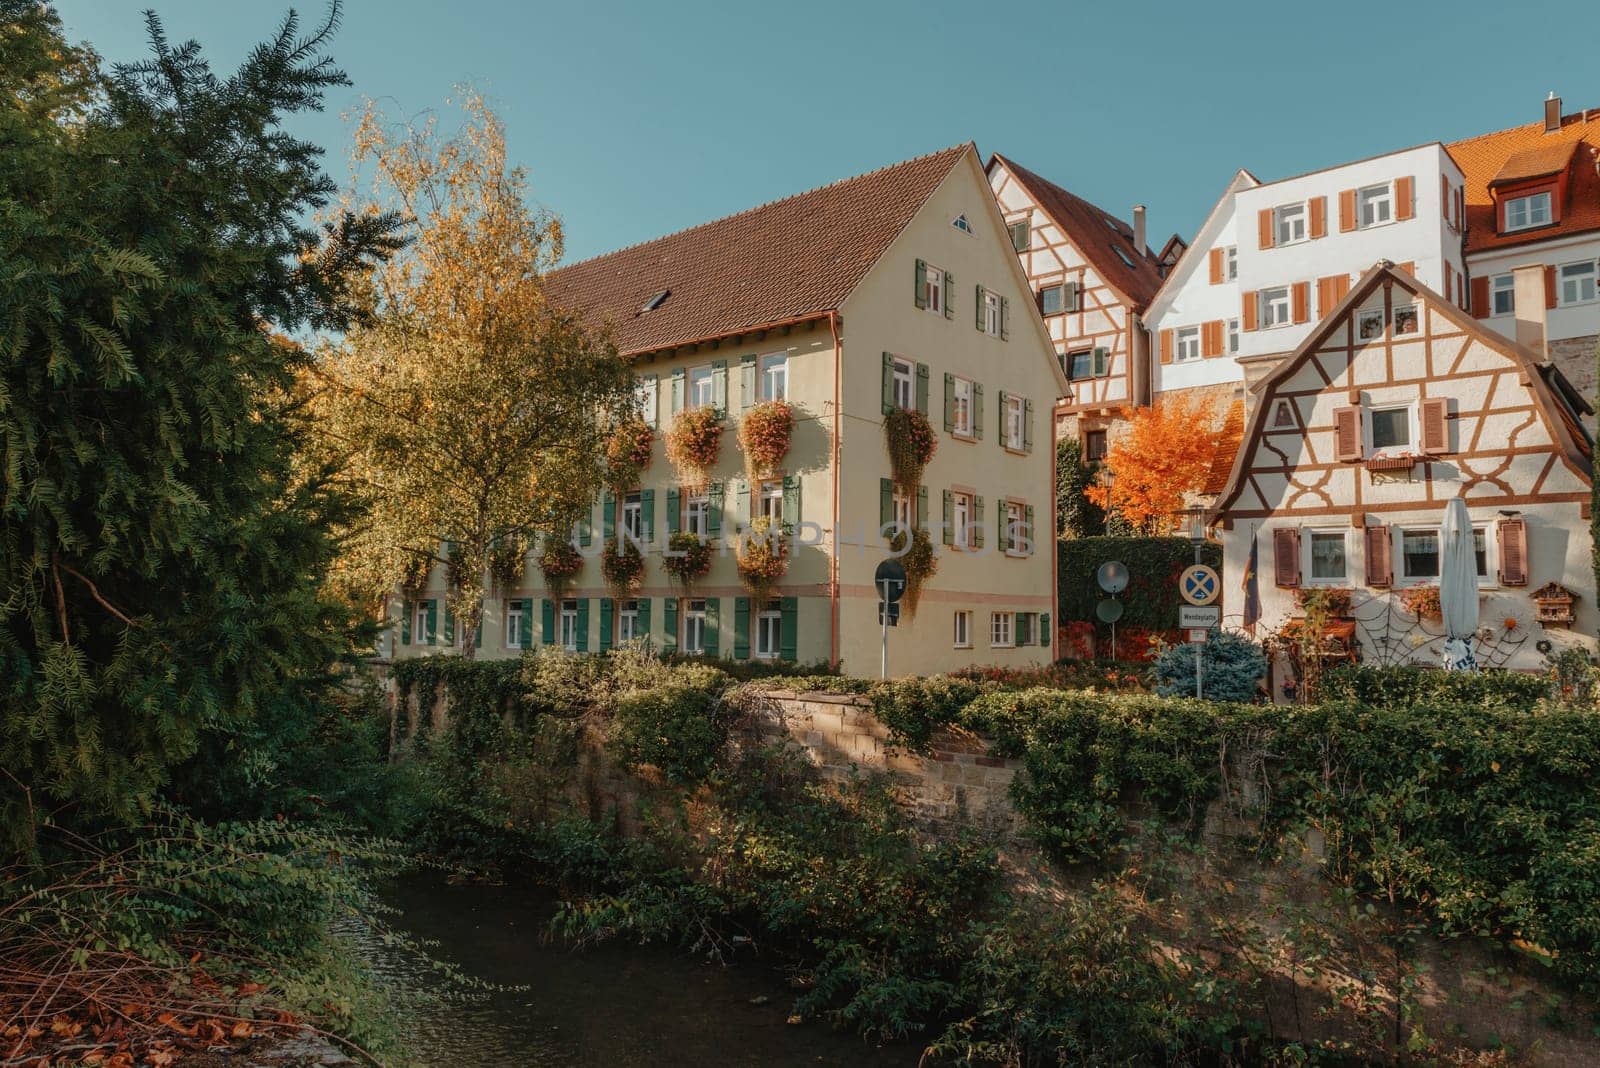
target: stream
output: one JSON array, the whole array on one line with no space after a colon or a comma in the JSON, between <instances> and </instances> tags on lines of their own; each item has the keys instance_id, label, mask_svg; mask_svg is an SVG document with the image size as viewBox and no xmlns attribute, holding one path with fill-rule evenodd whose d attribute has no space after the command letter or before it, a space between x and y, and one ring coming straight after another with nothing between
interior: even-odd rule
<instances>
[{"instance_id":1,"label":"stream","mask_svg":"<svg viewBox=\"0 0 1600 1068\"><path fill-rule=\"evenodd\" d=\"M452 885L436 873L417 873L385 885L379 896L401 912L389 920L394 929L429 945L428 953L461 969L467 977L514 990L463 993L415 951L386 943L369 931L356 934L362 952L378 976L398 991L405 1049L413 1060L426 1065L611 1066L814 1065L915 1066L921 1045L913 1041L882 1047L817 1023L787 1024L794 995L776 969L748 959L727 967L661 947L614 944L578 951L547 941L544 931L557 903L540 890L476 884Z\"/></svg>"}]
</instances>

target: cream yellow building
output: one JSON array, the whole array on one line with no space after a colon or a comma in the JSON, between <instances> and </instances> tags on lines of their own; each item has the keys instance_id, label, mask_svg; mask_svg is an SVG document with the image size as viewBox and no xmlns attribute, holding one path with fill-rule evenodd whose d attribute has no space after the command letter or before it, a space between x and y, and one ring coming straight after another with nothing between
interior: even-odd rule
<instances>
[{"instance_id":1,"label":"cream yellow building","mask_svg":"<svg viewBox=\"0 0 1600 1068\"><path fill-rule=\"evenodd\" d=\"M931 534L938 564L914 614L889 631L890 674L932 674L966 665L1034 665L1053 659L1054 582L1051 406L1066 383L974 146L966 143L557 270L547 279L552 300L610 324L619 347L636 361L643 415L657 432L652 456L639 485L597 502L580 545L586 563L561 601L551 598L533 558L518 589L493 592L477 642L479 657L512 656L534 643L597 652L631 637L647 637L657 649L714 656L838 664L851 675L878 674L881 632L872 572L890 552L884 532L897 521L917 523ZM915 495L893 492L884 418L893 405L921 410L929 419L938 445ZM737 438L743 412L773 398L790 404L795 420L789 449L772 477L750 480ZM738 577L735 555L739 537L758 516L770 516L789 540L789 566L769 599L756 603ZM419 600L395 604L394 656L443 651L462 640L445 618L443 575L436 574ZM722 448L704 477L687 475L668 461L663 440L682 411L707 405L723 414ZM602 543L624 529L647 545L644 580L623 599L606 587L598 561ZM673 531L694 531L715 547L710 571L685 589L661 566Z\"/></svg>"}]
</instances>

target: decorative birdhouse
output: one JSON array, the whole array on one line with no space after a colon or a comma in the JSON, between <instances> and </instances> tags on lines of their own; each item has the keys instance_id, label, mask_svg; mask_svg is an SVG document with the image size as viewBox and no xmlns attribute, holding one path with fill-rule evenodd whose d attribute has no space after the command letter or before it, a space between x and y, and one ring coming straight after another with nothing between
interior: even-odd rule
<instances>
[{"instance_id":1,"label":"decorative birdhouse","mask_svg":"<svg viewBox=\"0 0 1600 1068\"><path fill-rule=\"evenodd\" d=\"M1539 623L1547 627L1570 627L1574 621L1574 605L1576 597L1573 592L1554 582L1550 582L1532 594L1536 607L1536 617Z\"/></svg>"}]
</instances>

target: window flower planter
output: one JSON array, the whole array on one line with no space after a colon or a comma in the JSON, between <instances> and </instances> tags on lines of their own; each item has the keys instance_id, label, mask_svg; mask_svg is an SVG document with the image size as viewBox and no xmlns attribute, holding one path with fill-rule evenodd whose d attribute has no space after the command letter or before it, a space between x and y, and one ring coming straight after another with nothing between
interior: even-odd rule
<instances>
[{"instance_id":1,"label":"window flower planter","mask_svg":"<svg viewBox=\"0 0 1600 1068\"><path fill-rule=\"evenodd\" d=\"M619 488L631 487L637 483L640 475L650 464L654 442L654 432L642 419L630 419L616 425L606 444L607 479L611 486Z\"/></svg>"},{"instance_id":2,"label":"window flower planter","mask_svg":"<svg viewBox=\"0 0 1600 1068\"><path fill-rule=\"evenodd\" d=\"M938 440L926 416L914 410L895 408L884 417L883 427L890 460L892 480L903 494L914 494L921 482L923 471L937 449Z\"/></svg>"},{"instance_id":3,"label":"window flower planter","mask_svg":"<svg viewBox=\"0 0 1600 1068\"><path fill-rule=\"evenodd\" d=\"M737 558L737 569L742 583L756 604L764 603L787 572L789 553L787 541L775 530L767 517L760 517L752 521L749 529L741 540Z\"/></svg>"},{"instance_id":4,"label":"window flower planter","mask_svg":"<svg viewBox=\"0 0 1600 1068\"><path fill-rule=\"evenodd\" d=\"M638 546L626 539L621 539L621 544L609 543L604 548L601 561L601 570L608 587L619 600L638 588L644 572L644 558Z\"/></svg>"},{"instance_id":5,"label":"window flower planter","mask_svg":"<svg viewBox=\"0 0 1600 1068\"><path fill-rule=\"evenodd\" d=\"M687 592L697 580L709 572L712 561L712 544L692 533L681 531L673 534L669 540L668 551L663 554L662 567Z\"/></svg>"},{"instance_id":6,"label":"window flower planter","mask_svg":"<svg viewBox=\"0 0 1600 1068\"><path fill-rule=\"evenodd\" d=\"M1389 456L1378 454L1364 460L1364 466L1368 471L1390 473L1404 471L1408 471L1423 458L1415 454L1406 453Z\"/></svg>"},{"instance_id":7,"label":"window flower planter","mask_svg":"<svg viewBox=\"0 0 1600 1068\"><path fill-rule=\"evenodd\" d=\"M667 435L666 446L668 458L677 467L696 481L703 481L716 462L724 429L721 414L714 407L706 406L685 410L678 415Z\"/></svg>"},{"instance_id":8,"label":"window flower planter","mask_svg":"<svg viewBox=\"0 0 1600 1068\"><path fill-rule=\"evenodd\" d=\"M573 578L583 567L583 557L569 541L548 539L539 560L539 565L552 599L560 600L571 587Z\"/></svg>"},{"instance_id":9,"label":"window flower planter","mask_svg":"<svg viewBox=\"0 0 1600 1068\"><path fill-rule=\"evenodd\" d=\"M776 400L761 403L750 409L741 417L738 436L752 480L771 476L782 462L790 447L794 422L793 409L786 401Z\"/></svg>"}]
</instances>

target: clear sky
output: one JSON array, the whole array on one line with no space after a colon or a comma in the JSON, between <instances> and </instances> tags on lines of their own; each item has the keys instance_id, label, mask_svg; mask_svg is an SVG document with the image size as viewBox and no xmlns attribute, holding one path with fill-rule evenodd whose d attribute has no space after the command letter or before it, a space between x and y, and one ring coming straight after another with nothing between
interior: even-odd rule
<instances>
[{"instance_id":1,"label":"clear sky","mask_svg":"<svg viewBox=\"0 0 1600 1068\"><path fill-rule=\"evenodd\" d=\"M349 0L333 53L355 84L294 130L329 149L329 166L342 178L349 127L338 116L369 95L399 118L440 107L456 83L470 82L485 94L507 125L510 151L530 172L533 195L565 220L569 260L586 257L955 143L973 139L984 156L1000 151L1124 218L1133 203L1148 204L1153 247L1174 231L1191 236L1233 172L1243 166L1266 180L1429 141L1454 139L1539 119L1547 91L1563 96L1568 112L1600 103L1600 8L1588 3L1359 0L1330 4L1235 2L964 3L819 0L781 5L752 2L601 3L590 0ZM269 0L58 0L68 31L114 61L137 59L146 51L140 7L154 6L174 41L196 38L221 69L270 34L288 4ZM315 0L297 5L309 23L326 10Z\"/></svg>"}]
</instances>

